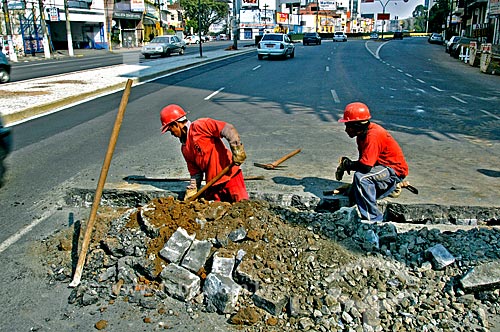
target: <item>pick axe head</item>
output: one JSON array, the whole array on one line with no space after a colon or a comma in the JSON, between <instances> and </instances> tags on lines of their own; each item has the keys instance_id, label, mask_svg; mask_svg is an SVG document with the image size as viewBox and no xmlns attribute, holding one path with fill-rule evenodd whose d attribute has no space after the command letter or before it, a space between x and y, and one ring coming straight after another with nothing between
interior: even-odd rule
<instances>
[{"instance_id":1,"label":"pick axe head","mask_svg":"<svg viewBox=\"0 0 500 332\"><path fill-rule=\"evenodd\" d=\"M275 165L271 163L267 164L258 163L254 163L254 166L266 169L267 170L273 170L283 168L287 167L285 166Z\"/></svg>"}]
</instances>

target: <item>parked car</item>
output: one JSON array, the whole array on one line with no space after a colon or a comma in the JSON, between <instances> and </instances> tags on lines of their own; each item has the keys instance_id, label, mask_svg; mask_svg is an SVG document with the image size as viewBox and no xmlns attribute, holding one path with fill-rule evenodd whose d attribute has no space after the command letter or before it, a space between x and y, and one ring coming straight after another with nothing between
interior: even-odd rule
<instances>
[{"instance_id":1,"label":"parked car","mask_svg":"<svg viewBox=\"0 0 500 332\"><path fill-rule=\"evenodd\" d=\"M195 35L191 35L189 36L188 36L184 39L185 43L189 45L192 44L198 44L200 43L200 39L199 36Z\"/></svg>"},{"instance_id":2,"label":"parked car","mask_svg":"<svg viewBox=\"0 0 500 332\"><path fill-rule=\"evenodd\" d=\"M445 42L445 51L446 53L450 53L450 49L452 48L453 44L457 42L460 38L459 36L452 36L449 40Z\"/></svg>"},{"instance_id":3,"label":"parked car","mask_svg":"<svg viewBox=\"0 0 500 332\"><path fill-rule=\"evenodd\" d=\"M216 40L220 40L223 41L228 40L228 38L226 34L220 34L216 36Z\"/></svg>"},{"instance_id":4,"label":"parked car","mask_svg":"<svg viewBox=\"0 0 500 332\"><path fill-rule=\"evenodd\" d=\"M175 35L156 36L150 43L142 47L141 52L147 60L154 55L158 55L162 57L169 56L174 53L178 53L179 55L183 55L185 51L186 46L185 42Z\"/></svg>"},{"instance_id":5,"label":"parked car","mask_svg":"<svg viewBox=\"0 0 500 332\"><path fill-rule=\"evenodd\" d=\"M347 37L345 33L341 31L336 31L338 32L334 32L333 41L334 42L338 42L336 41L343 42L347 42Z\"/></svg>"},{"instance_id":6,"label":"parked car","mask_svg":"<svg viewBox=\"0 0 500 332\"><path fill-rule=\"evenodd\" d=\"M397 31L393 33L393 39L398 39L402 40L403 38L403 32L401 31Z\"/></svg>"},{"instance_id":7,"label":"parked car","mask_svg":"<svg viewBox=\"0 0 500 332\"><path fill-rule=\"evenodd\" d=\"M478 40L467 37L461 37L454 43L453 43L449 53L451 54L449 55L455 58L459 58L462 47L469 47L471 41L476 41Z\"/></svg>"},{"instance_id":8,"label":"parked car","mask_svg":"<svg viewBox=\"0 0 500 332\"><path fill-rule=\"evenodd\" d=\"M374 33L370 34L370 39L375 40L379 39L378 38L378 34L377 33Z\"/></svg>"},{"instance_id":9,"label":"parked car","mask_svg":"<svg viewBox=\"0 0 500 332\"><path fill-rule=\"evenodd\" d=\"M6 169L4 162L5 158L7 157L11 150L12 141L12 137L10 128L3 127L3 123L1 117L0 118L0 187L4 186L3 185L3 182L4 176Z\"/></svg>"},{"instance_id":10,"label":"parked car","mask_svg":"<svg viewBox=\"0 0 500 332\"><path fill-rule=\"evenodd\" d=\"M316 32L306 32L303 37L303 45L315 44L316 45L321 45L321 39L320 35Z\"/></svg>"},{"instance_id":11,"label":"parked car","mask_svg":"<svg viewBox=\"0 0 500 332\"><path fill-rule=\"evenodd\" d=\"M432 44L437 44L442 45L443 43L443 36L441 34L437 33L432 33L428 38L428 42Z\"/></svg>"},{"instance_id":12,"label":"parked car","mask_svg":"<svg viewBox=\"0 0 500 332\"><path fill-rule=\"evenodd\" d=\"M285 58L289 55L292 59L295 54L295 46L290 39L288 35L281 33L265 33L262 37L257 47L258 59L261 60L265 56L271 57L274 56L279 56Z\"/></svg>"},{"instance_id":13,"label":"parked car","mask_svg":"<svg viewBox=\"0 0 500 332\"><path fill-rule=\"evenodd\" d=\"M6 83L10 81L10 78L11 66L6 56L2 51L2 47L0 44L0 83Z\"/></svg>"}]
</instances>

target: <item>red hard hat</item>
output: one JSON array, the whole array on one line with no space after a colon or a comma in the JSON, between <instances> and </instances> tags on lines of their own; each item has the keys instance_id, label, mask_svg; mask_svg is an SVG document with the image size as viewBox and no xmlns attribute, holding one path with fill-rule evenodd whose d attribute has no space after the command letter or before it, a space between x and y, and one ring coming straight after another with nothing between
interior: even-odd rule
<instances>
[{"instance_id":1,"label":"red hard hat","mask_svg":"<svg viewBox=\"0 0 500 332\"><path fill-rule=\"evenodd\" d=\"M369 109L364 103L358 102L354 102L349 104L345 107L343 118L342 118L337 121L344 123L344 122L365 121L369 120L371 117Z\"/></svg>"},{"instance_id":2,"label":"red hard hat","mask_svg":"<svg viewBox=\"0 0 500 332\"><path fill-rule=\"evenodd\" d=\"M179 106L174 104L170 104L163 108L160 113L160 117L162 125L161 131L164 133L169 129L169 127L173 122L178 120L186 116L186 112L184 111L182 107Z\"/></svg>"}]
</instances>

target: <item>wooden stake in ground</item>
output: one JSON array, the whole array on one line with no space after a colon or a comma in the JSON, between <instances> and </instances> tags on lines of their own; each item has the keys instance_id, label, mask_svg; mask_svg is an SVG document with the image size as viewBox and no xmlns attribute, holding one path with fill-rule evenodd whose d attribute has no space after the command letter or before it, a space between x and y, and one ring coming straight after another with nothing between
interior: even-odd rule
<instances>
[{"instance_id":1,"label":"wooden stake in ground","mask_svg":"<svg viewBox=\"0 0 500 332\"><path fill-rule=\"evenodd\" d=\"M93 228L95 221L98 207L99 207L103 189L111 161L121 125L130 94L131 86L133 81L130 78L127 82L121 101L108 147L107 153L104 161L96 191L88 223L86 229L78 261L73 279L69 286L70 287L75 287L80 284L83 267L84 266Z\"/></svg>"}]
</instances>

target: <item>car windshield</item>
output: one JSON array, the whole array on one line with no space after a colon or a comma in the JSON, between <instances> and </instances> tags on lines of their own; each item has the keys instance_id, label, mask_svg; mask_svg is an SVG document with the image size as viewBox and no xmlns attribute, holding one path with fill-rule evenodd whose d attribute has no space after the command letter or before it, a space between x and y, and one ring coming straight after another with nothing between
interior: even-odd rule
<instances>
[{"instance_id":1,"label":"car windshield","mask_svg":"<svg viewBox=\"0 0 500 332\"><path fill-rule=\"evenodd\" d=\"M305 33L305 36L315 36L315 33Z\"/></svg>"},{"instance_id":2,"label":"car windshield","mask_svg":"<svg viewBox=\"0 0 500 332\"><path fill-rule=\"evenodd\" d=\"M168 37L156 37L150 42L155 43L168 43L170 42L170 38Z\"/></svg>"},{"instance_id":3,"label":"car windshield","mask_svg":"<svg viewBox=\"0 0 500 332\"><path fill-rule=\"evenodd\" d=\"M267 34L263 36L262 40L280 41L284 40L282 35L269 34Z\"/></svg>"},{"instance_id":4,"label":"car windshield","mask_svg":"<svg viewBox=\"0 0 500 332\"><path fill-rule=\"evenodd\" d=\"M343 35L343 32L335 32L335 35Z\"/></svg>"}]
</instances>

